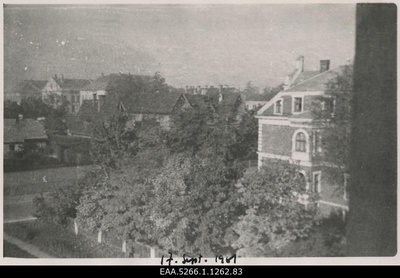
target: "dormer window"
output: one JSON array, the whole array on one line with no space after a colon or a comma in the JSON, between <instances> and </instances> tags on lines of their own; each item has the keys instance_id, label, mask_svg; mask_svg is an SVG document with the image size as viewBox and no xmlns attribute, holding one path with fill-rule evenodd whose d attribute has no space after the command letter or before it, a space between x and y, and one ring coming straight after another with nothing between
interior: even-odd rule
<instances>
[{"instance_id":1,"label":"dormer window","mask_svg":"<svg viewBox=\"0 0 400 278\"><path fill-rule=\"evenodd\" d=\"M274 115L275 114L282 114L282 105L283 101L282 99L278 99L275 103Z\"/></svg>"},{"instance_id":2,"label":"dormer window","mask_svg":"<svg viewBox=\"0 0 400 278\"><path fill-rule=\"evenodd\" d=\"M303 110L303 98L301 97L294 97L293 104L293 112L302 112Z\"/></svg>"}]
</instances>

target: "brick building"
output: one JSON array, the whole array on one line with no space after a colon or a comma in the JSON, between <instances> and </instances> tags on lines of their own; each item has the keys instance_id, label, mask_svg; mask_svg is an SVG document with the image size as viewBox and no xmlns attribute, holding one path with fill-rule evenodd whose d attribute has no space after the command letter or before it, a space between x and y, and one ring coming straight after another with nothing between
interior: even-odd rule
<instances>
[{"instance_id":1,"label":"brick building","mask_svg":"<svg viewBox=\"0 0 400 278\"><path fill-rule=\"evenodd\" d=\"M298 66L294 74L289 75L284 90L278 93L257 112L257 116L259 124L258 155L258 162L259 168L270 159L281 159L299 165L309 190L318 194L319 198L318 204L323 214L328 214L333 211L345 214L348 210L346 191L346 186L349 177L346 173L341 173L337 167L322 159L321 134L322 125L316 118L312 110L313 102L318 101L325 92L325 84L337 74L342 71L343 67L329 69L329 60L320 60L320 71L303 71L304 57L300 56L298 60Z\"/></svg>"}]
</instances>

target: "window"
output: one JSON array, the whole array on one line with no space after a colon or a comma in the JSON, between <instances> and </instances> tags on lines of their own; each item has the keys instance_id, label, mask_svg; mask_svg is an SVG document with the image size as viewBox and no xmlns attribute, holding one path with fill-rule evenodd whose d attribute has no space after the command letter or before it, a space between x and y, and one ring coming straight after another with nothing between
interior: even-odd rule
<instances>
[{"instance_id":1,"label":"window","mask_svg":"<svg viewBox=\"0 0 400 278\"><path fill-rule=\"evenodd\" d=\"M300 97L295 97L294 100L294 104L293 111L296 112L302 112L302 98Z\"/></svg>"},{"instance_id":2,"label":"window","mask_svg":"<svg viewBox=\"0 0 400 278\"><path fill-rule=\"evenodd\" d=\"M313 138L313 153L315 154L320 153L322 152L321 139L321 135L317 130L315 133L314 131Z\"/></svg>"},{"instance_id":3,"label":"window","mask_svg":"<svg viewBox=\"0 0 400 278\"><path fill-rule=\"evenodd\" d=\"M315 193L320 193L321 191L321 171L317 171L319 172L313 172L313 177L312 192Z\"/></svg>"},{"instance_id":4,"label":"window","mask_svg":"<svg viewBox=\"0 0 400 278\"><path fill-rule=\"evenodd\" d=\"M305 134L301 132L299 132L296 136L295 147L295 151L300 152L306 152L306 144L307 142Z\"/></svg>"},{"instance_id":5,"label":"window","mask_svg":"<svg viewBox=\"0 0 400 278\"><path fill-rule=\"evenodd\" d=\"M350 181L350 175L346 173L345 175L344 173L344 193L343 198L344 200L348 200L349 198L348 186Z\"/></svg>"},{"instance_id":6,"label":"window","mask_svg":"<svg viewBox=\"0 0 400 278\"><path fill-rule=\"evenodd\" d=\"M282 114L282 100L280 99L279 101L278 99L275 103L275 114Z\"/></svg>"}]
</instances>

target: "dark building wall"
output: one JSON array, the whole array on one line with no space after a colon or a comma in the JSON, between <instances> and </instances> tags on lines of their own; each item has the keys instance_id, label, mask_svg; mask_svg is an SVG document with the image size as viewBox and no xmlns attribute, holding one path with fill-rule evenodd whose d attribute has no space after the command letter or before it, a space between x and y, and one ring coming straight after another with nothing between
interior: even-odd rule
<instances>
[{"instance_id":1,"label":"dark building wall","mask_svg":"<svg viewBox=\"0 0 400 278\"><path fill-rule=\"evenodd\" d=\"M262 127L262 152L285 156L291 156L292 144L292 137L294 130L293 128L286 126L271 125L267 125L263 124Z\"/></svg>"},{"instance_id":2,"label":"dark building wall","mask_svg":"<svg viewBox=\"0 0 400 278\"><path fill-rule=\"evenodd\" d=\"M292 98L289 96L285 96L281 99L283 99L283 114L286 115L290 115L292 112Z\"/></svg>"},{"instance_id":3,"label":"dark building wall","mask_svg":"<svg viewBox=\"0 0 400 278\"><path fill-rule=\"evenodd\" d=\"M397 126L396 100L397 86L397 8L395 4L357 4L356 53L354 67L354 90L352 128L351 157L350 171L351 175L349 213L347 233L347 256L394 256L397 251Z\"/></svg>"}]
</instances>

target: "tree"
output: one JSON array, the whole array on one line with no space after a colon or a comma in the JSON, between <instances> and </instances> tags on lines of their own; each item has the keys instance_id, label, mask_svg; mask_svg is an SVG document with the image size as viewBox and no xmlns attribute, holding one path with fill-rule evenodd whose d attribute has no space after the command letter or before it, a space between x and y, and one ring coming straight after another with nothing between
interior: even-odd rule
<instances>
[{"instance_id":1,"label":"tree","mask_svg":"<svg viewBox=\"0 0 400 278\"><path fill-rule=\"evenodd\" d=\"M279 92L283 90L283 84L281 84L275 87L266 86L263 90L262 94L265 100L269 100L273 97Z\"/></svg>"},{"instance_id":2,"label":"tree","mask_svg":"<svg viewBox=\"0 0 400 278\"><path fill-rule=\"evenodd\" d=\"M321 135L322 139L323 159L329 162L334 163L341 173L347 170L349 162L351 119L351 102L353 94L353 67L349 65L343 67L343 70L335 75L326 85L325 95L321 97L315 102L313 104L313 111L322 126L322 131Z\"/></svg>"},{"instance_id":3,"label":"tree","mask_svg":"<svg viewBox=\"0 0 400 278\"><path fill-rule=\"evenodd\" d=\"M251 81L250 81L246 83L246 86L243 91L244 94L259 94L260 92L259 93L259 88L257 86L253 85Z\"/></svg>"},{"instance_id":4,"label":"tree","mask_svg":"<svg viewBox=\"0 0 400 278\"><path fill-rule=\"evenodd\" d=\"M68 218L75 218L77 213L77 207L79 204L83 191L97 183L99 178L99 171L93 170L86 173L84 177L75 183L61 186L53 191L49 192L46 196L42 195L34 198L33 202L35 210L34 215L35 216L44 221L51 222L57 224L66 225Z\"/></svg>"},{"instance_id":5,"label":"tree","mask_svg":"<svg viewBox=\"0 0 400 278\"><path fill-rule=\"evenodd\" d=\"M217 155L205 157L189 157L185 155L179 154L170 158L160 173L153 181L154 189L154 200L152 206L152 219L158 235L160 239L158 243L166 249L179 253L202 254L207 257L216 254L232 253L229 243L230 228L239 215L243 213L240 206L236 201L236 191L234 187L235 182L241 173L238 168L228 167L223 159Z\"/></svg>"},{"instance_id":6,"label":"tree","mask_svg":"<svg viewBox=\"0 0 400 278\"><path fill-rule=\"evenodd\" d=\"M22 113L22 109L20 105L16 102L14 101L6 100L4 103L4 118L7 119L16 119L20 113L21 115Z\"/></svg>"},{"instance_id":7,"label":"tree","mask_svg":"<svg viewBox=\"0 0 400 278\"><path fill-rule=\"evenodd\" d=\"M246 210L245 214L241 216L238 222L234 225L233 229L237 234L237 238L233 240L232 245L238 249L237 254L241 256L253 257L256 256L273 256L282 249L299 238L304 238L308 236L315 220L316 210L312 203L315 198L311 195L306 195L305 179L299 175L297 167L285 161L270 161L258 171L252 171L245 174L244 178L239 181L236 186L240 195L237 201L244 206ZM306 206L298 201L305 196L308 196L309 205Z\"/></svg>"}]
</instances>

